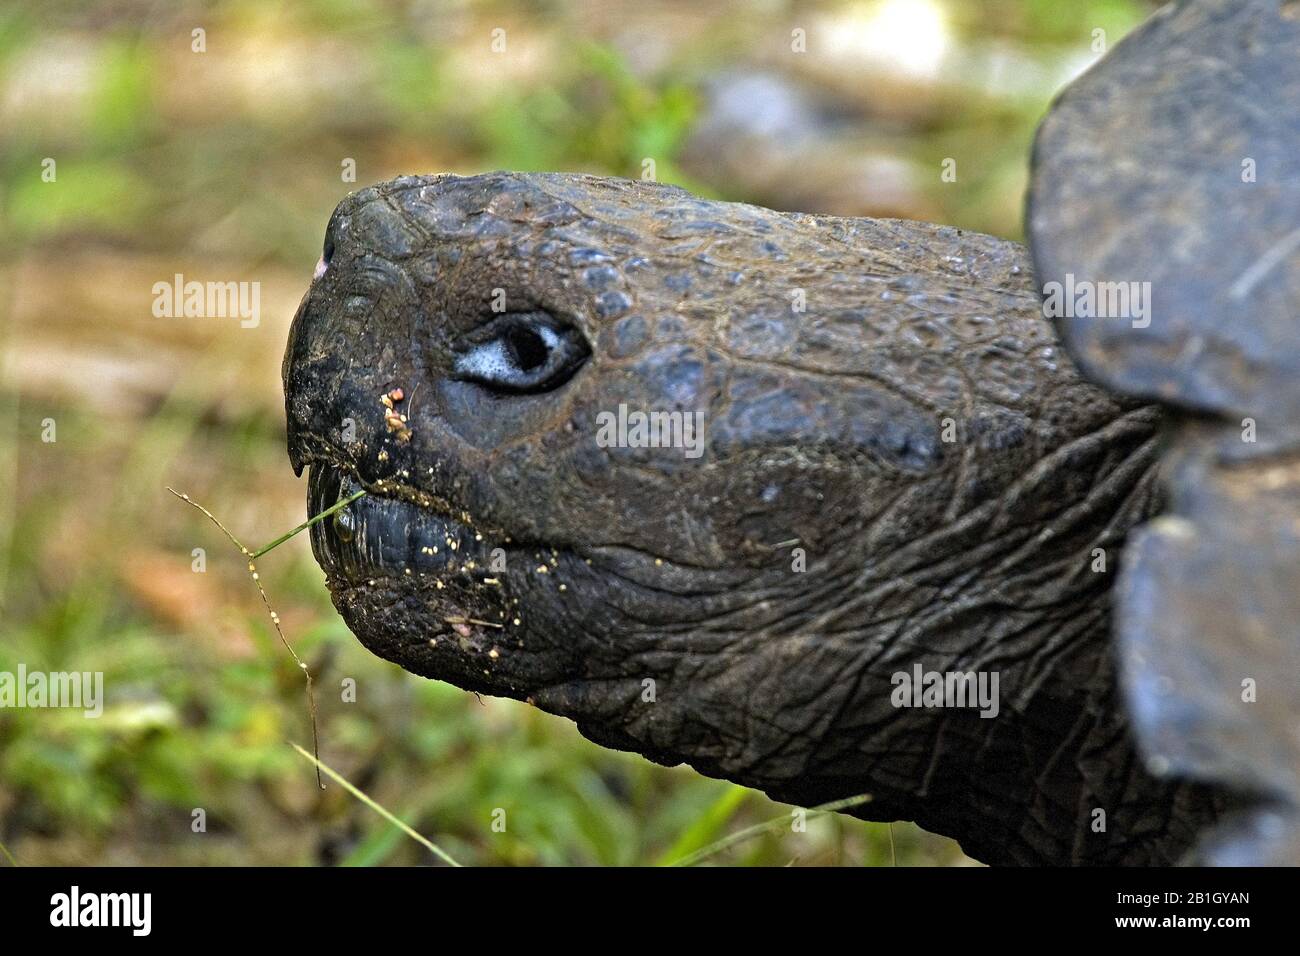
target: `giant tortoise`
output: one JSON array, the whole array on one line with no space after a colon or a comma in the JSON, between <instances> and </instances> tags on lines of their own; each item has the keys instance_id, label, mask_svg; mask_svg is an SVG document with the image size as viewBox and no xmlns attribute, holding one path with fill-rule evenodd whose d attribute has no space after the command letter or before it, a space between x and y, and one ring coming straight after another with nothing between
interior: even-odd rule
<instances>
[{"instance_id":1,"label":"giant tortoise","mask_svg":"<svg viewBox=\"0 0 1300 956\"><path fill-rule=\"evenodd\" d=\"M804 806L869 793L851 812L869 820L913 819L990 863L1300 863L1300 709L1300 2L1273 0L1184 0L1161 10L1064 91L1037 136L1026 220L1029 246L929 223L794 214L697 198L674 186L562 173L408 176L349 195L330 218L322 261L293 323L283 370L291 463L309 471L312 514L362 490L367 494L312 528L312 544L339 612L367 648L414 673L570 716L592 741L737 782Z\"/></svg>"}]
</instances>

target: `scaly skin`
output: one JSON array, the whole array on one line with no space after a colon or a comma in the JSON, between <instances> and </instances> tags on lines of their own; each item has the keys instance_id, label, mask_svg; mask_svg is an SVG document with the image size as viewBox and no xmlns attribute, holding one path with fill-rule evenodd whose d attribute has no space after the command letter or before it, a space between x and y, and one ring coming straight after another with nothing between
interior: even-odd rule
<instances>
[{"instance_id":1,"label":"scaly skin","mask_svg":"<svg viewBox=\"0 0 1300 956\"><path fill-rule=\"evenodd\" d=\"M411 671L571 717L591 740L742 783L804 806L870 792L855 814L872 820L912 819L989 863L1170 863L1183 855L1223 801L1207 788L1152 779L1134 754L1117 701L1107 600L1124 534L1161 507L1154 467L1160 413L1122 402L1078 378L1042 317L1025 249L1013 243L929 224L806 216L698 199L674 187L574 175L501 174L407 178L363 190L342 202L327 228L327 261L295 318L284 367L290 453L296 470L312 464L311 513L361 485L371 493L312 533L337 609L367 648ZM601 448L597 414L628 409L703 411L708 435L700 458L673 448ZM1001 697L996 718L959 708L896 708L893 674L923 670L997 672ZM570 363L553 381L529 380L521 362L491 381L475 357L522 333L536 351L540 328ZM380 396L401 389L390 413Z\"/></svg>"}]
</instances>

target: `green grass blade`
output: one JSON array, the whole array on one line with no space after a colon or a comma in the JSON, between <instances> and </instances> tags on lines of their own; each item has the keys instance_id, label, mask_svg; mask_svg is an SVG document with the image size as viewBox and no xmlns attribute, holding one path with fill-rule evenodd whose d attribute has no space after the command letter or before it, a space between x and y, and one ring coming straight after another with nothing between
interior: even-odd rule
<instances>
[{"instance_id":1,"label":"green grass blade","mask_svg":"<svg viewBox=\"0 0 1300 956\"><path fill-rule=\"evenodd\" d=\"M672 866L692 866L728 848L767 832L773 831L789 825L791 817L786 815L741 830L674 862ZM843 810L869 802L872 798L868 793L835 801L809 809L806 814L810 818L824 814Z\"/></svg>"},{"instance_id":2,"label":"green grass blade","mask_svg":"<svg viewBox=\"0 0 1300 956\"><path fill-rule=\"evenodd\" d=\"M705 848L718 839L718 835L732 818L752 791L737 785L732 785L706 810L694 824L681 834L674 844L657 859L655 866L668 866Z\"/></svg>"},{"instance_id":3,"label":"green grass blade","mask_svg":"<svg viewBox=\"0 0 1300 956\"><path fill-rule=\"evenodd\" d=\"M375 831L364 839L338 864L342 867L369 867L381 865L406 839L405 834L398 828L390 824L377 827Z\"/></svg>"},{"instance_id":4,"label":"green grass blade","mask_svg":"<svg viewBox=\"0 0 1300 956\"><path fill-rule=\"evenodd\" d=\"M340 500L329 508L310 518L293 529L253 553L251 558L255 559L267 553L299 533L307 529L364 496L368 493L363 489L344 499Z\"/></svg>"},{"instance_id":5,"label":"green grass blade","mask_svg":"<svg viewBox=\"0 0 1300 956\"><path fill-rule=\"evenodd\" d=\"M442 849L412 828L363 792L330 767L297 744L292 742L294 749L307 759L315 764L320 771L333 780L364 804L404 832L408 836L425 847L436 856L453 867L461 867L459 863Z\"/></svg>"}]
</instances>

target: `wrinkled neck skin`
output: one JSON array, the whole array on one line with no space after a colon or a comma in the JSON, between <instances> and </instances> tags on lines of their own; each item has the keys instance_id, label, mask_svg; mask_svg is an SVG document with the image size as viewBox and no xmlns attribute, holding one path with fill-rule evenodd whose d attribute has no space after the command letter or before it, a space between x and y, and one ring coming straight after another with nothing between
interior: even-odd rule
<instances>
[{"instance_id":1,"label":"wrinkled neck skin","mask_svg":"<svg viewBox=\"0 0 1300 956\"><path fill-rule=\"evenodd\" d=\"M413 672L569 716L596 742L741 783L804 806L870 793L854 814L870 820L912 819L989 863L1167 863L1179 860L1220 806L1219 796L1194 785L1152 778L1133 751L1118 698L1107 603L1126 533L1160 508L1154 467L1160 413L1120 402L1079 379L1041 316L1025 251L1013 243L927 224L804 216L700 200L675 188L576 175L406 178L350 196L330 220L327 262L297 314L284 366L291 457L298 470L310 465L313 514L362 486L370 494L312 533L337 609L369 649ZM483 379L487 356L520 325L543 322L548 341L576 342L581 364L559 383L517 392ZM705 431L699 450L603 442L600 427L621 410L701 413ZM971 672L994 700L921 707L899 677Z\"/></svg>"}]
</instances>

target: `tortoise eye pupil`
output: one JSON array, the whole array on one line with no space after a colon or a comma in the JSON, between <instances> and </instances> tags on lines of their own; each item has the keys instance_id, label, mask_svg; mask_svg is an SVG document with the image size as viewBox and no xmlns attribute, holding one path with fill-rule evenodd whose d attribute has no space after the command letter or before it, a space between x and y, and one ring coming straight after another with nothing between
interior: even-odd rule
<instances>
[{"instance_id":1,"label":"tortoise eye pupil","mask_svg":"<svg viewBox=\"0 0 1300 956\"><path fill-rule=\"evenodd\" d=\"M530 328L520 326L511 330L508 334L507 341L517 367L523 371L531 371L543 365L548 357L549 350L545 342L539 334Z\"/></svg>"}]
</instances>

